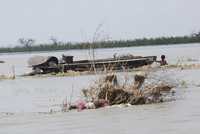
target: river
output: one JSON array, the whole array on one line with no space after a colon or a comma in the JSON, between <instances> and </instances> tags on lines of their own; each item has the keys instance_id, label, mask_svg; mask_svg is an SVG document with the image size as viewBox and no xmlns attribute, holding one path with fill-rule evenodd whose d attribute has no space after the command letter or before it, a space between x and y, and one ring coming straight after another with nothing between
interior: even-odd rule
<instances>
[{"instance_id":1,"label":"river","mask_svg":"<svg viewBox=\"0 0 200 134\"><path fill-rule=\"evenodd\" d=\"M64 77L17 77L20 75L31 70L29 69L27 64L27 60L34 55L50 55L59 57L63 54L71 55L75 56L75 59L88 59L90 58L88 50L70 50L70 51L31 53L6 54L0 55L0 59L7 62L4 64L0 64L0 74L8 75L12 75L14 67L17 78L14 80L0 80L0 134L33 134L37 133L54 134L59 134L70 133L75 134L84 133L91 134L95 133L100 134L104 133L108 134L112 133L121 134L137 133L144 134L150 133L161 134L159 133L174 134L178 133L185 134L191 133L194 134L198 134L200 130L199 126L200 122L200 76L200 69L188 69L184 70L178 69L169 70L168 72L163 71L175 79L186 83L186 87L181 87L177 89L177 100L158 104L134 106L123 108L117 106L113 107L94 110L87 110L80 112L75 111L63 113L62 112L48 113L50 111L60 111L60 106L66 98L69 100L70 96L73 96L71 101L81 98L80 93L82 89L91 85L99 76L88 75ZM99 49L95 50L96 57L103 58L112 57L114 53L121 54L125 54L129 53L135 55L140 55L144 56L155 55L159 57L164 53L167 57L169 64L174 64L180 62L191 64L200 62L200 44L188 44L186 45L174 45L158 46L136 47L125 48Z\"/></svg>"}]
</instances>

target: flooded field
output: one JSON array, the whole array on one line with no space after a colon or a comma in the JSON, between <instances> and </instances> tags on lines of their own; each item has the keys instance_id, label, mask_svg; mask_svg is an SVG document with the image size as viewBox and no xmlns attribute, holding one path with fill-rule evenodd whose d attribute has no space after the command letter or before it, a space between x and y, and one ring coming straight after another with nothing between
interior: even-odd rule
<instances>
[{"instance_id":1,"label":"flooded field","mask_svg":"<svg viewBox=\"0 0 200 134\"><path fill-rule=\"evenodd\" d=\"M18 77L14 80L0 80L0 133L5 134L34 134L36 133L55 134L74 133L72 134L84 133L91 134L96 133L100 134L105 133L109 134L112 133L122 134L127 133L138 133L143 134L150 133L161 134L159 133L174 134L178 133L185 134L191 133L198 134L200 130L199 126L200 120L200 78L200 69L187 69L183 70L175 68L176 69L162 70L155 72L161 75L168 75L175 81L182 83L182 86L178 87L176 95L177 99L173 101L157 104L134 106L123 108L116 106L108 108L104 108L95 110L88 110L81 112L75 112L77 111L66 113L58 112L51 114L47 113L50 111L60 111L61 107L60 106L67 97L68 99L72 95L71 101L73 101L81 98L80 93L82 89L87 87L95 81L99 76L88 75L64 77ZM112 57L114 53L121 54L125 54L129 53L135 55L147 56L151 55L155 55L159 57L164 53L167 57L169 64L175 64L181 62L184 64L200 64L200 44L189 44L187 45L157 46L105 49L101 49L95 50L96 57L103 58ZM31 70L27 66L27 61L31 56L38 55L50 55L59 57L63 54L70 55L74 55L76 59L88 59L90 58L88 50L72 50L70 51L37 53L25 54L5 54L0 56L0 60L6 61L6 64L0 64L0 74L8 75L12 75L14 69L17 76L30 71ZM128 73L120 73L121 78ZM134 71L128 74L134 76Z\"/></svg>"}]
</instances>

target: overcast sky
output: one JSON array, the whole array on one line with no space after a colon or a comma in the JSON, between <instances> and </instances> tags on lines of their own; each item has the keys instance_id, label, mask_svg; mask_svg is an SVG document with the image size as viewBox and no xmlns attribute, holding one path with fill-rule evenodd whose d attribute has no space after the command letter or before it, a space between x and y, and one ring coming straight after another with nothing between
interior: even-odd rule
<instances>
[{"instance_id":1,"label":"overcast sky","mask_svg":"<svg viewBox=\"0 0 200 134\"><path fill-rule=\"evenodd\" d=\"M0 0L0 46L5 46L11 44L16 45L18 39L22 37L27 38L34 38L38 42L48 42L51 36L55 37L59 40L66 41L88 41L92 40L95 30L100 23L102 25L99 31L100 35L99 38L108 38L117 40L122 39L131 39L143 37L169 36L174 35L186 35L196 31L200 30L200 0Z\"/></svg>"}]
</instances>

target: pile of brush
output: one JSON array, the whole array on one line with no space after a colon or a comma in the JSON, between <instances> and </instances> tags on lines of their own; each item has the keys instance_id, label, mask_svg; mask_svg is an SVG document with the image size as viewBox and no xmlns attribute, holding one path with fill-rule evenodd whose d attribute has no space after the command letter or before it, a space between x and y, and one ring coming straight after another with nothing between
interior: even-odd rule
<instances>
[{"instance_id":1,"label":"pile of brush","mask_svg":"<svg viewBox=\"0 0 200 134\"><path fill-rule=\"evenodd\" d=\"M111 75L108 75L88 89L86 89L82 90L85 97L86 97L87 101L92 103L97 107L95 108L100 107L97 105L103 102L107 104L108 105L129 104L134 105L139 105L143 104L156 103L163 102L163 95L166 94L171 93L173 87L174 89L174 86L168 84L162 83L144 85L145 80L147 76L144 74L136 74L134 77L134 82L133 82L127 86L127 85L122 84L121 86L119 83L117 77L117 75L113 74L109 74Z\"/></svg>"}]
</instances>

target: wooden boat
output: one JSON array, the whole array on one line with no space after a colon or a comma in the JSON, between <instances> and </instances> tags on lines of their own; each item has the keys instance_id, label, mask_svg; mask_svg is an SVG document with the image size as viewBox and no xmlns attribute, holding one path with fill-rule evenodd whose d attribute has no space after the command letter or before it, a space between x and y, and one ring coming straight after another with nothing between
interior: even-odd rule
<instances>
[{"instance_id":1,"label":"wooden boat","mask_svg":"<svg viewBox=\"0 0 200 134\"><path fill-rule=\"evenodd\" d=\"M63 63L64 69L64 71L72 70L75 71L96 71L113 70L117 70L130 69L140 67L146 65L152 64L156 59L158 57L154 56L148 56L146 57L142 57L124 58L112 58L106 59L92 60L88 60L76 61L72 63L64 64Z\"/></svg>"},{"instance_id":2,"label":"wooden boat","mask_svg":"<svg viewBox=\"0 0 200 134\"><path fill-rule=\"evenodd\" d=\"M36 70L36 73L42 73L61 72L66 72L70 70L75 71L96 71L113 70L117 70L130 69L140 67L146 65L152 64L158 58L155 56L148 56L144 57L138 56L126 56L109 58L105 59L89 60L85 60L73 61L73 56L64 56L64 54L61 61L59 61L57 57L52 56L46 57L36 56L31 58L28 62L30 67L32 67L35 72Z\"/></svg>"}]
</instances>

